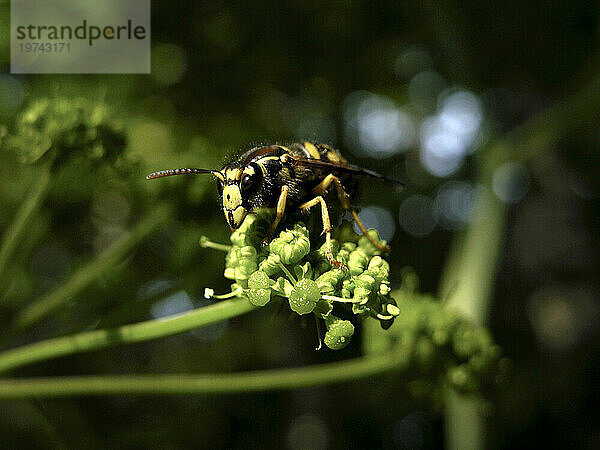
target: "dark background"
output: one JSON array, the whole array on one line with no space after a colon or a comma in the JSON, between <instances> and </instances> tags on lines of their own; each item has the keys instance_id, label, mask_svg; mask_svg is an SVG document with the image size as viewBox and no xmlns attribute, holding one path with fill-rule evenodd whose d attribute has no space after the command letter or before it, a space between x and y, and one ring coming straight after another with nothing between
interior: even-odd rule
<instances>
[{"instance_id":1,"label":"dark background","mask_svg":"<svg viewBox=\"0 0 600 450\"><path fill-rule=\"evenodd\" d=\"M57 95L104 100L128 134L126 170L71 166L57 179L16 261L11 296L2 300L2 324L6 324L22 306L53 287L159 203L167 202L177 207L168 225L152 235L126 260L71 303L5 347L86 329L103 328L156 317L207 304L201 295L207 286L226 293L222 254L196 245L201 234L226 243L229 235L209 176L144 183L144 174L169 167L218 167L232 153L256 144L310 139L336 145L351 161L405 180L407 190L396 194L387 186L366 179L362 197L364 220L391 236L392 284L400 285L400 267L411 266L419 277L421 291L435 293L453 236L467 225L475 181L474 154L489 141L578 90L598 72L598 3L593 1L422 2L243 2L237 3L152 1L152 73L148 75L45 75L13 76L8 73L8 1L0 4L3 40L0 44L0 120L10 128L20 110L39 97ZM514 363L512 382L491 399L488 448L598 448L600 444L597 379L600 375L599 228L600 223L599 178L600 127L598 117L590 117L527 163L510 166L520 183L509 192L498 191L511 205L488 324L494 337ZM430 404L410 397L399 379L386 378L294 392L208 397L112 397L2 402L0 408L0 448L442 448L444 416ZM267 310L171 338L64 358L18 370L19 376L113 373L223 372L305 365L360 355L360 332L346 350L315 352L313 325ZM33 174L7 154L1 154L0 223L5 227L22 201Z\"/></svg>"}]
</instances>

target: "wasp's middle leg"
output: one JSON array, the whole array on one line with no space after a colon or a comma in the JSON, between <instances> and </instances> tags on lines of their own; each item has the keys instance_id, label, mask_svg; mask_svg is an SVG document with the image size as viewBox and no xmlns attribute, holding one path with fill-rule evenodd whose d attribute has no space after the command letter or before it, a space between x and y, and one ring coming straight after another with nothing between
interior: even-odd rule
<instances>
[{"instance_id":1,"label":"wasp's middle leg","mask_svg":"<svg viewBox=\"0 0 600 450\"><path fill-rule=\"evenodd\" d=\"M319 195L312 199L300 205L299 208L302 211L306 211L317 204L321 204L321 209L323 228L323 232L326 236L326 254L327 258L331 264L338 268L346 269L345 264L335 260L332 253L331 246L331 224L327 207L326 203L322 196Z\"/></svg>"},{"instance_id":2,"label":"wasp's middle leg","mask_svg":"<svg viewBox=\"0 0 600 450\"><path fill-rule=\"evenodd\" d=\"M263 241L265 244L270 240L274 233L276 228L282 219L285 212L286 204L289 191L289 187L285 185L281 187L281 191L276 208L276 215L274 220L268 229L267 234Z\"/></svg>"},{"instance_id":3,"label":"wasp's middle leg","mask_svg":"<svg viewBox=\"0 0 600 450\"><path fill-rule=\"evenodd\" d=\"M391 252L389 246L385 246L377 242L369 235L368 231L351 205L346 192L339 178L332 174L329 174L324 178L322 182L313 189L313 193L317 194L321 194L325 192L331 183L335 184L338 196L338 198L343 209L350 212L354 220L365 237L374 245L379 249L387 253Z\"/></svg>"}]
</instances>

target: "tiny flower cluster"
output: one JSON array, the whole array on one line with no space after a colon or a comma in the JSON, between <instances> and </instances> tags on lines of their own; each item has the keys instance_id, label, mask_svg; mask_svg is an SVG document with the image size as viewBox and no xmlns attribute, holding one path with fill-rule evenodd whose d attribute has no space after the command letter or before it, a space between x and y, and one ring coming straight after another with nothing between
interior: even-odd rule
<instances>
[{"instance_id":1,"label":"tiny flower cluster","mask_svg":"<svg viewBox=\"0 0 600 450\"><path fill-rule=\"evenodd\" d=\"M267 245L261 245L269 222L270 213L266 211L247 216L241 227L231 235L232 245L227 252L224 276L234 281L231 291L246 296L254 306L264 306L274 297L286 298L291 310L300 315L313 314L324 320L327 330L323 341L330 349L340 349L346 346L354 332L354 325L348 320L343 320L333 314L334 303L350 304L352 313L362 318L371 317L378 319L383 328L389 328L400 311L390 295L389 276L390 266L380 255L380 251L366 238L352 233L350 240L342 243L332 240L332 252L335 259L345 265L344 269L333 267L326 257L325 243L316 249L311 246L309 230L303 223L296 223L289 229L283 231ZM371 236L379 241L376 231L370 230Z\"/></svg>"},{"instance_id":2,"label":"tiny flower cluster","mask_svg":"<svg viewBox=\"0 0 600 450\"><path fill-rule=\"evenodd\" d=\"M21 162L30 164L35 162L53 148L57 158L69 158L72 154L81 153L96 159L112 154L118 153L125 147L125 136L121 128L108 118L108 112L105 105L80 98L73 99L61 97L38 99L32 103L20 114L16 123L14 135L7 136L7 143L16 150Z\"/></svg>"},{"instance_id":3,"label":"tiny flower cluster","mask_svg":"<svg viewBox=\"0 0 600 450\"><path fill-rule=\"evenodd\" d=\"M383 353L399 348L412 348L410 352L412 359L410 366L418 375L417 380L409 383L409 388L413 394L431 398L436 401L442 402L444 390L448 385L463 393L484 393L505 381L510 362L503 357L500 347L494 343L488 330L474 325L459 314L449 309L442 303L428 296L400 289L394 292L403 307L403 313L398 319L397 325L387 333L382 333L373 327L365 327L365 337L363 341L366 353Z\"/></svg>"}]
</instances>

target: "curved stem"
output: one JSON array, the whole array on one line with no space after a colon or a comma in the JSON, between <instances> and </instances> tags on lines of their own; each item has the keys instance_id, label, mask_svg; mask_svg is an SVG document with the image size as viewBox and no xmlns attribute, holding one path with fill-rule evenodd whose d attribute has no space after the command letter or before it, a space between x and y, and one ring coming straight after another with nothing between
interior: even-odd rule
<instances>
[{"instance_id":1,"label":"curved stem","mask_svg":"<svg viewBox=\"0 0 600 450\"><path fill-rule=\"evenodd\" d=\"M157 395L176 394L183 395L256 392L303 388L356 380L388 372L405 370L409 365L412 353L408 350L391 352L385 355L364 357L351 360L301 368L254 371L234 374L170 375L98 376L15 379L0 379L0 399L9 399L33 397L65 397L79 395L117 395L130 394Z\"/></svg>"},{"instance_id":2,"label":"curved stem","mask_svg":"<svg viewBox=\"0 0 600 450\"><path fill-rule=\"evenodd\" d=\"M164 207L155 209L138 223L127 235L117 241L82 267L65 282L45 295L35 300L21 311L16 318L11 331L14 334L30 327L57 309L88 286L104 273L110 270L130 252L143 240L154 231L159 224L166 221L169 217L168 209Z\"/></svg>"},{"instance_id":3,"label":"curved stem","mask_svg":"<svg viewBox=\"0 0 600 450\"><path fill-rule=\"evenodd\" d=\"M255 309L245 297L232 300L223 301L213 305L197 309L181 314L159 319L147 321L115 328L85 332L38 342L13 349L0 353L0 373L32 363L62 356L123 344L128 344L156 339L184 332L208 325L246 313Z\"/></svg>"},{"instance_id":4,"label":"curved stem","mask_svg":"<svg viewBox=\"0 0 600 450\"><path fill-rule=\"evenodd\" d=\"M12 222L7 228L3 236L0 246L0 280L4 280L7 267L14 252L25 233L28 224L35 214L42 202L47 192L51 176L50 171L51 165L46 163L41 169L15 215Z\"/></svg>"}]
</instances>

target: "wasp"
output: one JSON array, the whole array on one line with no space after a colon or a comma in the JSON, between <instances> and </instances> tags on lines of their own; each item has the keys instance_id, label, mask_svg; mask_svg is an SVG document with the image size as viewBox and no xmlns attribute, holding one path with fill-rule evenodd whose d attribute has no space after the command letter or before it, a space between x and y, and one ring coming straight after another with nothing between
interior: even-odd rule
<instances>
[{"instance_id":1,"label":"wasp","mask_svg":"<svg viewBox=\"0 0 600 450\"><path fill-rule=\"evenodd\" d=\"M356 176L366 176L400 185L398 181L371 170L350 164L336 149L324 144L301 142L287 146L279 145L258 146L249 150L219 170L192 168L170 169L152 173L145 179L155 179L175 175L198 174L211 174L216 180L224 215L232 231L240 227L247 214L262 208L275 208L275 217L268 230L266 241L271 237L288 209L295 209L305 213L315 206L320 206L322 223L326 242L326 255L332 265L343 269L343 264L334 259L331 249L331 223L329 210L326 201L328 191L333 187L342 210L350 213L361 231L376 247L389 254L390 248L372 239L351 204L351 196L356 190Z\"/></svg>"}]
</instances>

